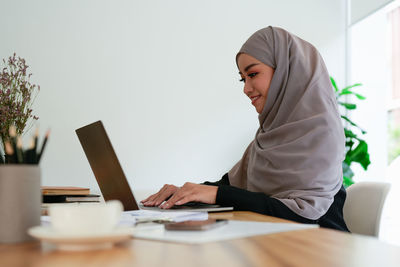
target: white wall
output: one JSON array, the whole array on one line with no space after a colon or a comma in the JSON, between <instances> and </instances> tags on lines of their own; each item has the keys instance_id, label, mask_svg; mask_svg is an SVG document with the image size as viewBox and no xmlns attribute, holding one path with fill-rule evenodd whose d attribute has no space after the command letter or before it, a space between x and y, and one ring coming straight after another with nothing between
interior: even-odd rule
<instances>
[{"instance_id":1,"label":"white wall","mask_svg":"<svg viewBox=\"0 0 400 267\"><path fill-rule=\"evenodd\" d=\"M350 0L351 2L351 15L350 19L352 24L359 22L376 11L390 3L394 1L392 0Z\"/></svg>"},{"instance_id":2,"label":"white wall","mask_svg":"<svg viewBox=\"0 0 400 267\"><path fill-rule=\"evenodd\" d=\"M336 1L324 0L297 0L195 1L180 0L118 1L83 1L79 0L61 1L50 0L22 1L1 1L0 31L0 57L5 58L15 52L27 60L34 79L42 88L33 109L38 115L42 134L50 126L52 133L42 162L43 184L88 186L97 190L96 182L76 136L74 129L101 119L105 125L131 186L137 189L155 189L166 183L180 184L187 180L196 182L219 179L240 157L257 130L257 115L250 102L243 94L234 60L235 55L242 44L254 31L269 25L281 26L314 44L321 52L331 73L339 82L344 80L344 58L345 0Z\"/></svg>"},{"instance_id":3,"label":"white wall","mask_svg":"<svg viewBox=\"0 0 400 267\"><path fill-rule=\"evenodd\" d=\"M351 53L351 84L358 83L364 84L355 90L366 97L366 100L353 100L358 105L357 109L351 113L351 119L360 126L367 131L367 135L361 136L368 143L371 163L366 173L356 162L354 168L356 181L371 180L384 180L388 160L387 135L388 124L387 117L387 96L390 85L390 68L388 58L389 53L387 25L387 16L384 10L375 14L352 26L351 31L352 38Z\"/></svg>"}]
</instances>

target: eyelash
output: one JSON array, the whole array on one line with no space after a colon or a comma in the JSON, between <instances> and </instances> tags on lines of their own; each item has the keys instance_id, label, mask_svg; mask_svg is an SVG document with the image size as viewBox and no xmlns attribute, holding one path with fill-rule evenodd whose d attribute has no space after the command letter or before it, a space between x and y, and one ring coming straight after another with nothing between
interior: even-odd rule
<instances>
[{"instance_id":1,"label":"eyelash","mask_svg":"<svg viewBox=\"0 0 400 267\"><path fill-rule=\"evenodd\" d=\"M255 77L258 73L259 72L256 72L248 74L249 77L251 78ZM238 81L242 82L245 82L245 78L242 78Z\"/></svg>"}]
</instances>

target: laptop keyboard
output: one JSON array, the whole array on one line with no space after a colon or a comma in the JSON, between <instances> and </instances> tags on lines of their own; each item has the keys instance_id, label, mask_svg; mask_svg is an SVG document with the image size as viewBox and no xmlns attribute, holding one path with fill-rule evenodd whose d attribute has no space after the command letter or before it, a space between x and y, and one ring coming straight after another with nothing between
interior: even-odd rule
<instances>
[{"instance_id":1,"label":"laptop keyboard","mask_svg":"<svg viewBox=\"0 0 400 267\"><path fill-rule=\"evenodd\" d=\"M218 205L213 204L209 204L198 202L188 202L182 205L175 205L170 209L183 209L187 208L187 209L204 208L212 208L221 207Z\"/></svg>"}]
</instances>

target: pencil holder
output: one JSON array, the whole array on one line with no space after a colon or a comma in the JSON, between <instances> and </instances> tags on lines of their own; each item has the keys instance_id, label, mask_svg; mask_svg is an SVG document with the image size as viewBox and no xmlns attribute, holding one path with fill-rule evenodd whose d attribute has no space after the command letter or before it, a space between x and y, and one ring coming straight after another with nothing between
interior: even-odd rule
<instances>
[{"instance_id":1,"label":"pencil holder","mask_svg":"<svg viewBox=\"0 0 400 267\"><path fill-rule=\"evenodd\" d=\"M36 165L12 164L9 164L0 166L0 243L16 243L33 240L26 232L31 227L40 225L41 201L41 193L40 184L41 174L40 167Z\"/></svg>"}]
</instances>

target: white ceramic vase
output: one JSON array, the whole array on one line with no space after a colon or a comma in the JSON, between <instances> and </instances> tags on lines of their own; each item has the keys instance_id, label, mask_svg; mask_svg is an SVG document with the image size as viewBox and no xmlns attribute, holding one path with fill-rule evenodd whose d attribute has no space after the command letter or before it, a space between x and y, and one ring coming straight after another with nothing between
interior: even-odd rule
<instances>
[{"instance_id":1,"label":"white ceramic vase","mask_svg":"<svg viewBox=\"0 0 400 267\"><path fill-rule=\"evenodd\" d=\"M17 243L32 240L27 231L30 227L40 225L41 205L41 191L40 184L41 174L40 167L36 165L14 164L0 164L0 243Z\"/></svg>"}]
</instances>

